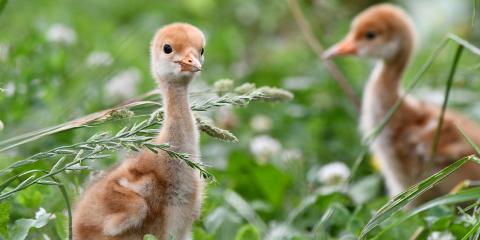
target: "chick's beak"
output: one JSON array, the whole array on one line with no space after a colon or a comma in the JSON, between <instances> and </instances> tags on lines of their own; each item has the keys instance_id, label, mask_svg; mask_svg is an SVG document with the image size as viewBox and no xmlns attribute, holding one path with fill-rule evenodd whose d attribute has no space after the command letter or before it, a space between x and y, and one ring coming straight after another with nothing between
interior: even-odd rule
<instances>
[{"instance_id":1,"label":"chick's beak","mask_svg":"<svg viewBox=\"0 0 480 240\"><path fill-rule=\"evenodd\" d=\"M199 60L191 53L188 53L183 59L179 61L175 61L175 63L178 63L181 67L181 71L184 72L184 71L189 72L196 72L201 71L202 66Z\"/></svg>"},{"instance_id":2,"label":"chick's beak","mask_svg":"<svg viewBox=\"0 0 480 240\"><path fill-rule=\"evenodd\" d=\"M357 53L357 46L355 42L352 38L347 38L328 49L322 54L322 58L327 59L329 59L338 56L349 55L353 55Z\"/></svg>"}]
</instances>

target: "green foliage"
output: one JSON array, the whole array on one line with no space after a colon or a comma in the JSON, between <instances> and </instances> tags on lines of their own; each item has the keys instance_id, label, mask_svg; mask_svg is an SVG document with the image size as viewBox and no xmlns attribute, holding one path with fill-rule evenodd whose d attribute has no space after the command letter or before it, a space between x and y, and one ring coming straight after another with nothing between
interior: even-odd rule
<instances>
[{"instance_id":1,"label":"green foliage","mask_svg":"<svg viewBox=\"0 0 480 240\"><path fill-rule=\"evenodd\" d=\"M0 1L0 122L4 125L0 130L0 232L4 239L66 239L70 237L71 209L91 174L110 167L124 157L122 151L135 152L146 147L152 151L164 151L202 171L204 177L217 180L208 185L201 218L193 226L193 239L356 239L361 236L390 239L428 239L437 234L450 234L458 239L476 238L479 234L478 187L462 189L412 209L402 211L403 207L468 160L462 159L390 201L385 196L382 177L369 164L368 146L399 106L394 107L384 121L367 140L362 142L357 132L357 113L346 96L321 65L303 37L290 12L287 1L202 0L158 1L139 0L136 4L123 0L112 3L105 1L11 1ZM168 145L153 145L149 142L161 126L163 118L161 99L150 76L148 57L149 41L157 27L173 21L186 21L197 25L207 33L206 60L201 77L192 83L191 104L202 133L202 166L189 160L189 156L170 151ZM419 31L423 43L405 76L405 94L424 95L417 90L428 87L432 96L443 96L443 107L452 107L479 120L479 57L476 1L453 1L449 3L460 5L451 24ZM379 1L359 1L299 1L316 37L323 43L332 43L343 37L353 16L363 8ZM351 84L355 94L359 95L370 70L369 62L345 58L336 62ZM325 164L335 161L345 163L350 169L350 175L333 184L319 180L319 173ZM52 42L47 33L57 22L75 32L75 41ZM133 91L132 95L111 94L113 80L136 75L135 87L121 86ZM397 2L413 13L422 1ZM42 213L32 218L39 207L55 214ZM455 208L453 204L470 203L467 208ZM97 53L108 53L93 62ZM426 16L415 16L424 23ZM471 155L470 160L478 162L478 158ZM248 102L262 102L246 106ZM433 89L444 89L443 94ZM147 235L143 239L155 239Z\"/></svg>"},{"instance_id":2,"label":"green foliage","mask_svg":"<svg viewBox=\"0 0 480 240\"><path fill-rule=\"evenodd\" d=\"M10 230L10 235L11 239L15 239L22 240L26 239L27 235L31 228L42 228L48 223L49 219L52 215L48 213L45 210L41 209L34 215L36 215L34 219L20 219L16 220L14 224Z\"/></svg>"},{"instance_id":3,"label":"green foliage","mask_svg":"<svg viewBox=\"0 0 480 240\"><path fill-rule=\"evenodd\" d=\"M144 236L143 240L156 240L156 237L152 235L148 234Z\"/></svg>"},{"instance_id":4,"label":"green foliage","mask_svg":"<svg viewBox=\"0 0 480 240\"><path fill-rule=\"evenodd\" d=\"M7 229L7 225L10 219L10 210L11 206L9 202L2 202L4 203L0 203L0 235L4 237L4 238L8 238L9 236L8 230Z\"/></svg>"}]
</instances>

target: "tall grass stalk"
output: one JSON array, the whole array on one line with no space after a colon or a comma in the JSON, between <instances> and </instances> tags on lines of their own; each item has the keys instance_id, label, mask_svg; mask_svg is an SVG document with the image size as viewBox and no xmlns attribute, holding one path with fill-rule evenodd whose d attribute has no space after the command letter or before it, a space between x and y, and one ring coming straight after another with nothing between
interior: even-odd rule
<instances>
[{"instance_id":1,"label":"tall grass stalk","mask_svg":"<svg viewBox=\"0 0 480 240\"><path fill-rule=\"evenodd\" d=\"M447 107L451 89L458 64L464 48L462 45L458 45L454 57L447 79L443 103L441 108L441 112L438 118L437 125L432 146L429 159L426 166L423 170L423 174L429 171L432 166L434 159L438 146L445 115L446 109Z\"/></svg>"}]
</instances>

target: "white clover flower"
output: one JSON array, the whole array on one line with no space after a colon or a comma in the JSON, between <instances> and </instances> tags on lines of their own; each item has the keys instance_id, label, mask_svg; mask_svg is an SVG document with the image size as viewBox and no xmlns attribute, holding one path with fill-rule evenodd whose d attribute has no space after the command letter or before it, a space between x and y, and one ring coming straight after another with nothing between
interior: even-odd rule
<instances>
[{"instance_id":1,"label":"white clover flower","mask_svg":"<svg viewBox=\"0 0 480 240\"><path fill-rule=\"evenodd\" d=\"M4 124L0 119L0 130L1 132L4 128Z\"/></svg>"},{"instance_id":2,"label":"white clover flower","mask_svg":"<svg viewBox=\"0 0 480 240\"><path fill-rule=\"evenodd\" d=\"M37 219L42 216L48 213L46 211L44 208L39 208L39 209L35 214L35 218Z\"/></svg>"},{"instance_id":3,"label":"white clover flower","mask_svg":"<svg viewBox=\"0 0 480 240\"><path fill-rule=\"evenodd\" d=\"M59 23L54 23L56 24L51 25L47 31L46 36L47 41L51 43L60 44L72 45L76 42L77 38L75 31L71 28L63 24Z\"/></svg>"},{"instance_id":4,"label":"white clover flower","mask_svg":"<svg viewBox=\"0 0 480 240\"><path fill-rule=\"evenodd\" d=\"M7 97L10 97L14 95L16 90L16 87L14 82L9 82L4 86L3 91Z\"/></svg>"},{"instance_id":5,"label":"white clover flower","mask_svg":"<svg viewBox=\"0 0 480 240\"><path fill-rule=\"evenodd\" d=\"M258 132L263 132L268 131L271 129L272 125L272 120L268 117L264 115L259 114L254 116L253 116L250 122L250 126L253 127L251 128Z\"/></svg>"},{"instance_id":6,"label":"white clover flower","mask_svg":"<svg viewBox=\"0 0 480 240\"><path fill-rule=\"evenodd\" d=\"M106 83L105 88L106 93L109 98L120 99L130 98L136 95L136 91L137 85L141 78L141 74L139 70L135 68L130 68L126 70L119 73L114 76Z\"/></svg>"},{"instance_id":7,"label":"white clover flower","mask_svg":"<svg viewBox=\"0 0 480 240\"><path fill-rule=\"evenodd\" d=\"M6 44L2 43L0 43L0 62L4 62L8 60L10 50L10 46Z\"/></svg>"},{"instance_id":8,"label":"white clover flower","mask_svg":"<svg viewBox=\"0 0 480 240\"><path fill-rule=\"evenodd\" d=\"M350 171L349 169L344 163L340 162L332 162L321 167L317 174L317 177L320 182L326 185L337 185L345 181L350 175Z\"/></svg>"},{"instance_id":9,"label":"white clover flower","mask_svg":"<svg viewBox=\"0 0 480 240\"><path fill-rule=\"evenodd\" d=\"M262 164L266 163L271 156L277 153L281 150L281 146L280 142L273 138L267 135L261 135L252 139L250 143L250 149L251 153L255 155Z\"/></svg>"},{"instance_id":10,"label":"white clover flower","mask_svg":"<svg viewBox=\"0 0 480 240\"><path fill-rule=\"evenodd\" d=\"M456 238L453 234L447 231L439 232L441 231L433 231L427 238L427 240L455 240Z\"/></svg>"},{"instance_id":11,"label":"white clover flower","mask_svg":"<svg viewBox=\"0 0 480 240\"><path fill-rule=\"evenodd\" d=\"M86 61L86 65L90 67L105 66L109 66L113 63L113 59L110 53L109 52L101 51L93 51L95 52L91 52L87 57Z\"/></svg>"}]
</instances>

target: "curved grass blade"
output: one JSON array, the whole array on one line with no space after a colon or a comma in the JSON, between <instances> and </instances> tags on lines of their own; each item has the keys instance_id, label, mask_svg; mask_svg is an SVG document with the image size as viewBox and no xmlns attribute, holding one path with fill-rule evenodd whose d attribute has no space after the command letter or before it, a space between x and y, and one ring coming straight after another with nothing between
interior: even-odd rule
<instances>
[{"instance_id":1,"label":"curved grass blade","mask_svg":"<svg viewBox=\"0 0 480 240\"><path fill-rule=\"evenodd\" d=\"M433 187L449 175L454 172L468 161L472 160L473 156L469 156L458 160L445 168L426 179L416 184L408 189L404 192L398 195L391 200L380 209L370 220L365 226L362 231L359 237L361 239L365 239L368 233L389 217L396 212L408 204L417 197Z\"/></svg>"},{"instance_id":2,"label":"curved grass blade","mask_svg":"<svg viewBox=\"0 0 480 240\"><path fill-rule=\"evenodd\" d=\"M448 33L447 36L447 38L457 43L457 44L461 45L473 53L479 56L480 56L480 48L477 47L460 37L452 33Z\"/></svg>"},{"instance_id":3,"label":"curved grass blade","mask_svg":"<svg viewBox=\"0 0 480 240\"><path fill-rule=\"evenodd\" d=\"M407 215L398 220L382 229L383 230L372 239L381 239L380 237L387 232L397 226L406 221L412 217L420 213L435 207L445 205L454 204L471 201L473 200L477 200L480 195L480 187L475 187L477 188L473 188L460 191L454 194L450 194L437 198L426 203L416 208Z\"/></svg>"},{"instance_id":4,"label":"curved grass blade","mask_svg":"<svg viewBox=\"0 0 480 240\"><path fill-rule=\"evenodd\" d=\"M225 193L225 199L227 203L231 206L244 218L251 224L256 227L262 232L264 232L267 228L267 226L265 222L260 218L252 207L240 196L235 192L228 189Z\"/></svg>"}]
</instances>

